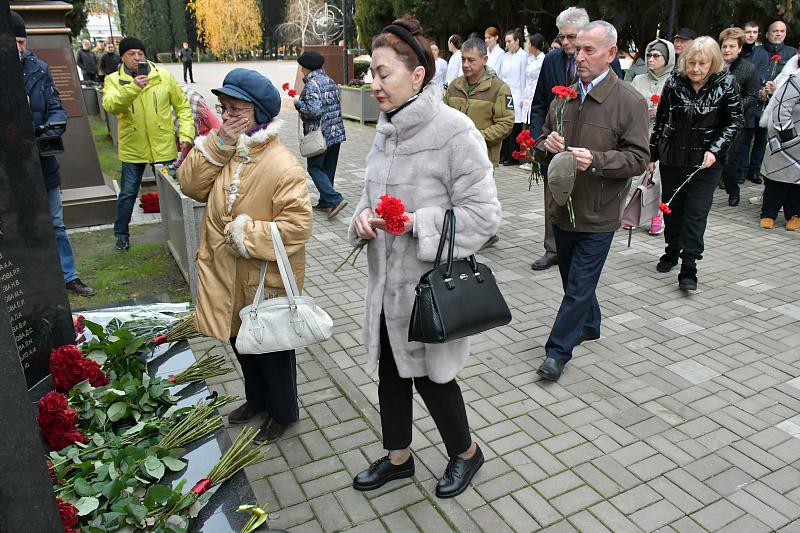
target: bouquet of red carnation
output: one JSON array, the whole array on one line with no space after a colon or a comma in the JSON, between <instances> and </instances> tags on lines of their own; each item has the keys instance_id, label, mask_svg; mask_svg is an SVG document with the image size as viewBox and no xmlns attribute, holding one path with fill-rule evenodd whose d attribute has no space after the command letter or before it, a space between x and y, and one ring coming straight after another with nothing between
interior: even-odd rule
<instances>
[{"instance_id":1,"label":"bouquet of red carnation","mask_svg":"<svg viewBox=\"0 0 800 533\"><path fill-rule=\"evenodd\" d=\"M78 419L78 412L74 409L69 408L67 396L51 390L38 401L38 411L37 420L42 434L49 444L54 450L59 451L75 442L86 443L88 439L75 427Z\"/></svg>"},{"instance_id":2,"label":"bouquet of red carnation","mask_svg":"<svg viewBox=\"0 0 800 533\"><path fill-rule=\"evenodd\" d=\"M405 225L410 219L405 213L406 208L401 200L386 194L380 197L379 202L375 209L375 214L385 221L385 231L395 235L401 234L405 229ZM368 240L360 240L343 262L338 265L334 272L338 271L345 264L349 262L354 266L357 259L363 249L367 244Z\"/></svg>"},{"instance_id":3,"label":"bouquet of red carnation","mask_svg":"<svg viewBox=\"0 0 800 533\"><path fill-rule=\"evenodd\" d=\"M536 142L532 137L530 129L525 129L516 137L516 141L520 148L520 151L514 150L511 155L515 160L528 162L532 165L528 179L530 192L533 183L540 183L542 177L539 168L538 164L535 159L533 150Z\"/></svg>"},{"instance_id":4,"label":"bouquet of red carnation","mask_svg":"<svg viewBox=\"0 0 800 533\"><path fill-rule=\"evenodd\" d=\"M570 87L562 86L554 86L551 91L560 102L560 106L556 113L555 130L563 139L564 135L564 116L567 104L569 100L576 99L578 95L576 91ZM575 228L575 218L573 202L571 195L567 199L566 205L572 227Z\"/></svg>"},{"instance_id":5,"label":"bouquet of red carnation","mask_svg":"<svg viewBox=\"0 0 800 533\"><path fill-rule=\"evenodd\" d=\"M293 88L291 88L289 83L284 83L282 86L282 90L286 92L288 96L293 98L293 97L297 95L297 91Z\"/></svg>"},{"instance_id":6,"label":"bouquet of red carnation","mask_svg":"<svg viewBox=\"0 0 800 533\"><path fill-rule=\"evenodd\" d=\"M51 351L50 360L50 372L53 378L56 389L61 392L67 392L77 384L85 380L95 387L107 385L108 381L107 377L96 362L85 357L75 345L66 345Z\"/></svg>"},{"instance_id":7,"label":"bouquet of red carnation","mask_svg":"<svg viewBox=\"0 0 800 533\"><path fill-rule=\"evenodd\" d=\"M402 201L397 198L390 196L387 194L381 197L375 211L377 215L385 221L385 230L394 235L398 235L404 231L405 227L405 223L409 221L409 217L405 215L405 207Z\"/></svg>"},{"instance_id":8,"label":"bouquet of red carnation","mask_svg":"<svg viewBox=\"0 0 800 533\"><path fill-rule=\"evenodd\" d=\"M160 209L158 193L154 191L153 192L143 193L141 197L141 206L145 214L146 213L159 213Z\"/></svg>"},{"instance_id":9,"label":"bouquet of red carnation","mask_svg":"<svg viewBox=\"0 0 800 533\"><path fill-rule=\"evenodd\" d=\"M79 533L78 524L78 509L71 504L66 502L62 499L57 497L56 499L61 520L64 527L65 533Z\"/></svg>"}]
</instances>

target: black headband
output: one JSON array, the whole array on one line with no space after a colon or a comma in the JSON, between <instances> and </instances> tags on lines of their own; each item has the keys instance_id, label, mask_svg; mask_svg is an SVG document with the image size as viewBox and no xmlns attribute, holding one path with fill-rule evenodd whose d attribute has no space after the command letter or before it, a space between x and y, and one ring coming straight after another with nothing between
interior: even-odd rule
<instances>
[{"instance_id":1,"label":"black headband","mask_svg":"<svg viewBox=\"0 0 800 533\"><path fill-rule=\"evenodd\" d=\"M422 66L427 70L428 66L428 62L424 51L422 47L413 35L406 29L401 26L392 24L383 29L383 33L390 33L400 38L401 39L412 48Z\"/></svg>"}]
</instances>

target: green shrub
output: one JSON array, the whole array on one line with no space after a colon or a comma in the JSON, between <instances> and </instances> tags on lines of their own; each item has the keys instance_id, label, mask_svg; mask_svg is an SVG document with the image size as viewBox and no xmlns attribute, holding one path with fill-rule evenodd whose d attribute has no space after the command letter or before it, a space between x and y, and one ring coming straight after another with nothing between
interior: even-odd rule
<instances>
[{"instance_id":1,"label":"green shrub","mask_svg":"<svg viewBox=\"0 0 800 533\"><path fill-rule=\"evenodd\" d=\"M354 61L353 65L354 73L353 77L356 79L364 79L365 76L368 70L370 65L370 61Z\"/></svg>"},{"instance_id":2,"label":"green shrub","mask_svg":"<svg viewBox=\"0 0 800 533\"><path fill-rule=\"evenodd\" d=\"M157 62L162 63L171 63L176 61L175 57L172 53L166 52L161 52L156 54Z\"/></svg>"}]
</instances>

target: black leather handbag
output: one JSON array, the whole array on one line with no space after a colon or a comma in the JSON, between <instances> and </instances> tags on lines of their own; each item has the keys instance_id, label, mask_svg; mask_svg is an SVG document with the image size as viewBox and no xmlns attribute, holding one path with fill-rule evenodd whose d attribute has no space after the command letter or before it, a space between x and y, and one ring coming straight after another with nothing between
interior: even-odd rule
<instances>
[{"instance_id":1,"label":"black leather handbag","mask_svg":"<svg viewBox=\"0 0 800 533\"><path fill-rule=\"evenodd\" d=\"M426 343L443 343L485 331L509 323L511 319L511 312L498 287L492 271L485 265L477 262L474 254L463 260L453 260L456 221L454 211L446 210L442 232L433 269L423 275L415 289L416 295L409 327L408 340ZM449 240L447 259L445 263L441 261L446 239Z\"/></svg>"}]
</instances>

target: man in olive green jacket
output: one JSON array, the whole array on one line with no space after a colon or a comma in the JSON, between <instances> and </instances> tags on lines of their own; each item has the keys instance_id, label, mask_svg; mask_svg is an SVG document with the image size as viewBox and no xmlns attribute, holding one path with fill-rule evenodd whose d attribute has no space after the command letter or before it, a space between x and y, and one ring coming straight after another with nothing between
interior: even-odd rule
<instances>
[{"instance_id":1,"label":"man in olive green jacket","mask_svg":"<svg viewBox=\"0 0 800 533\"><path fill-rule=\"evenodd\" d=\"M462 46L462 66L464 75L454 80L448 87L444 100L446 104L466 114L473 122L485 139L490 159L496 168L499 164L499 160L502 141L511 131L515 121L514 104L510 87L496 76L495 71L486 66L488 61L486 45L483 39L473 38L466 41Z\"/></svg>"}]
</instances>

